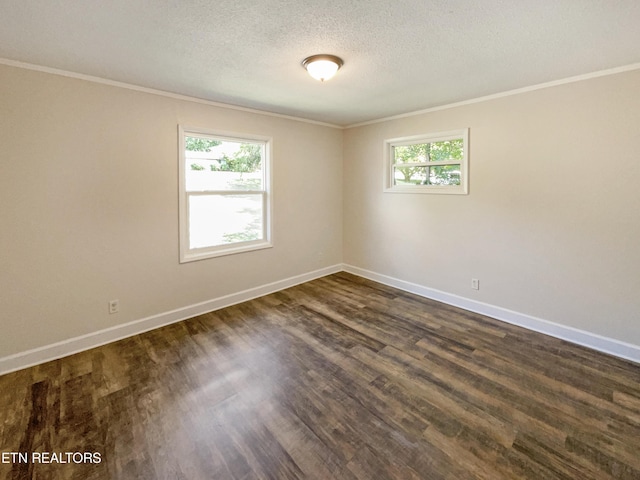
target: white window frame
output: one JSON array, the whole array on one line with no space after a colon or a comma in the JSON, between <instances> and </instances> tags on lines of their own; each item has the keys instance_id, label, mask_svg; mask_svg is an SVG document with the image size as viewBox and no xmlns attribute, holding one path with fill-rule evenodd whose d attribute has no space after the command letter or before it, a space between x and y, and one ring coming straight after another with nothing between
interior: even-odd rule
<instances>
[{"instance_id":1,"label":"white window frame","mask_svg":"<svg viewBox=\"0 0 640 480\"><path fill-rule=\"evenodd\" d=\"M417 193L440 194L468 194L469 174L468 176L469 154L468 144L469 128L457 130L388 139L384 141L384 192L393 193ZM430 167L443 165L460 164L460 185L394 185L394 178L395 173L394 152L395 146L402 146L429 143L450 140L463 139L463 160L436 161L421 163L411 163L412 166Z\"/></svg>"},{"instance_id":2,"label":"white window frame","mask_svg":"<svg viewBox=\"0 0 640 480\"><path fill-rule=\"evenodd\" d=\"M272 223L271 176L272 138L258 135L207 129L178 125L179 141L179 221L180 235L179 239L180 263L195 261L215 257L268 248L272 247L271 221ZM261 190L207 190L187 192L186 187L186 169L185 136L194 136L208 138L215 140L255 143L264 143L264 156L262 163L263 182ZM263 199L263 238L258 240L233 242L229 244L198 248L190 248L189 229L189 197L197 195L237 195L240 194L261 194Z\"/></svg>"}]
</instances>

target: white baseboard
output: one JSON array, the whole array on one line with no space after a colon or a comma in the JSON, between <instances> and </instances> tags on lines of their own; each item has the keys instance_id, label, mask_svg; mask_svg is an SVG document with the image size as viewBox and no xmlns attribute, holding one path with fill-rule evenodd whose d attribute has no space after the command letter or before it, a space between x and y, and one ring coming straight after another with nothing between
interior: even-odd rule
<instances>
[{"instance_id":1,"label":"white baseboard","mask_svg":"<svg viewBox=\"0 0 640 480\"><path fill-rule=\"evenodd\" d=\"M275 292L334 273L342 271L342 265L335 265L321 269L214 299L145 318L66 340L53 344L0 358L0 375L8 373L67 356L177 322L199 315L233 305Z\"/></svg>"},{"instance_id":2,"label":"white baseboard","mask_svg":"<svg viewBox=\"0 0 640 480\"><path fill-rule=\"evenodd\" d=\"M624 342L586 331L563 325L528 315L427 287L350 265L344 264L343 271L412 293L480 314L534 331L548 335L631 361L640 363L640 346Z\"/></svg>"},{"instance_id":3,"label":"white baseboard","mask_svg":"<svg viewBox=\"0 0 640 480\"><path fill-rule=\"evenodd\" d=\"M206 313L233 305L275 292L340 271L344 271L415 294L516 325L635 362L640 363L640 346L617 340L531 316L402 280L350 265L345 264L328 267L189 306L166 312L38 348L0 358L0 375L8 373L77 353Z\"/></svg>"}]
</instances>

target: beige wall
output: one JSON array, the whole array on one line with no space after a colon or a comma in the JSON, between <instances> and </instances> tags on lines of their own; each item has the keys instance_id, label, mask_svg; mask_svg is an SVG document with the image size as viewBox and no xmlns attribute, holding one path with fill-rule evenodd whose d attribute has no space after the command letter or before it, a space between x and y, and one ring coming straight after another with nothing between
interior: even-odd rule
<instances>
[{"instance_id":1,"label":"beige wall","mask_svg":"<svg viewBox=\"0 0 640 480\"><path fill-rule=\"evenodd\" d=\"M22 69L0 66L0 353L0 357L57 342L340 263L342 252L342 130L270 116L216 107ZM273 248L184 264L178 262L178 205L177 124L273 136L273 185L274 189ZM107 300L120 299L120 314L108 315Z\"/></svg>"},{"instance_id":2,"label":"beige wall","mask_svg":"<svg viewBox=\"0 0 640 480\"><path fill-rule=\"evenodd\" d=\"M346 130L344 138L344 262L348 264L407 281L634 344L640 345L640 71L602 77L488 101ZM470 195L418 195L383 193L382 146L385 138L459 129L470 127ZM480 279L480 291L470 289L471 277Z\"/></svg>"},{"instance_id":3,"label":"beige wall","mask_svg":"<svg viewBox=\"0 0 640 480\"><path fill-rule=\"evenodd\" d=\"M181 100L0 65L0 358L344 262L364 269L640 346L640 161L640 70L604 77L450 109L344 130ZM273 136L274 153L274 248L180 265L178 260L177 124ZM470 127L470 194L466 196L383 194L383 139L463 128ZM119 298L122 312L108 316L107 300ZM469 288L472 276L481 280L479 292Z\"/></svg>"}]
</instances>

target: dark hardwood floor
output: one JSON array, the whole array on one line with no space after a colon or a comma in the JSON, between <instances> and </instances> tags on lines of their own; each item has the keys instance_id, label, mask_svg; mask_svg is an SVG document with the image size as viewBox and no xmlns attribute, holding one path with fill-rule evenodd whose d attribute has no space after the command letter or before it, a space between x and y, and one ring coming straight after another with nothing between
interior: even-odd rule
<instances>
[{"instance_id":1,"label":"dark hardwood floor","mask_svg":"<svg viewBox=\"0 0 640 480\"><path fill-rule=\"evenodd\" d=\"M403 479L640 479L640 366L616 358L374 283L343 272L86 352L0 377L0 452L44 452L56 453L71 463L0 463L0 479ZM97 452L102 463L74 463L66 452Z\"/></svg>"}]
</instances>

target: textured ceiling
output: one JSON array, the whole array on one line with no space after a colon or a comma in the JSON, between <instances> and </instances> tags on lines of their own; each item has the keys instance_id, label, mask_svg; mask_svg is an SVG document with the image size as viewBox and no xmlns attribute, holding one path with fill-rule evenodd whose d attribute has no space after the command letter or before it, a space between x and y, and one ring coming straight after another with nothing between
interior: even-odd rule
<instances>
[{"instance_id":1,"label":"textured ceiling","mask_svg":"<svg viewBox=\"0 0 640 480\"><path fill-rule=\"evenodd\" d=\"M460 101L573 76L640 62L640 0L631 0L377 0L220 0L215 2L200 0L0 0L0 57L206 99L342 125L346 125ZM307 55L330 52L343 58L346 64L333 79L323 84L311 79L299 64Z\"/></svg>"}]
</instances>

